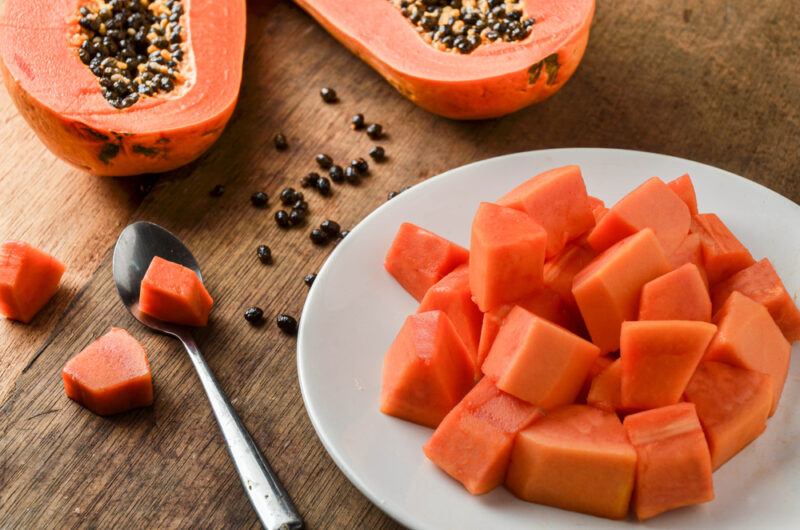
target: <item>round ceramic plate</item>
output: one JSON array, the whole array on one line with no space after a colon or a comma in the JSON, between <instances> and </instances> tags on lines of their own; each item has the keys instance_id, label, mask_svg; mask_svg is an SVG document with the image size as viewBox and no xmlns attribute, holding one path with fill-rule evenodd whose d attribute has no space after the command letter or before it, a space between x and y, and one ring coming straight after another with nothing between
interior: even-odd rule
<instances>
[{"instance_id":1,"label":"round ceramic plate","mask_svg":"<svg viewBox=\"0 0 800 530\"><path fill-rule=\"evenodd\" d=\"M800 370L795 357L779 408L764 434L714 474L716 500L703 505L676 510L643 523L613 521L520 501L503 488L474 498L425 458L421 448L432 430L383 415L378 410L383 356L407 315L415 311L417 304L383 269L383 259L401 222L410 221L468 247L471 220L480 201L492 201L540 171L568 164L580 164L589 193L611 204L654 174L669 180L688 172L693 178L701 211L716 212L757 258L769 257L792 295L800 290L800 206L751 181L707 165L662 155L612 149L558 149L515 154L471 164L429 179L384 204L359 224L331 255L311 289L301 319L298 346L298 373L306 408L319 437L336 464L362 493L398 522L415 529L538 529L643 527L648 528L796 528L800 519L800 454L796 448L800 433ZM794 357L800 356L800 344L793 347Z\"/></svg>"}]
</instances>

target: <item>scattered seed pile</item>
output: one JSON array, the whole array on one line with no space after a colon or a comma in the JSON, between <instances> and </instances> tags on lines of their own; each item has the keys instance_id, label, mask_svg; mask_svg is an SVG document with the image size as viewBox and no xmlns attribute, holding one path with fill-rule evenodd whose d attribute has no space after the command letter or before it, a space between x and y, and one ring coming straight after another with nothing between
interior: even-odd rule
<instances>
[{"instance_id":1,"label":"scattered seed pile","mask_svg":"<svg viewBox=\"0 0 800 530\"><path fill-rule=\"evenodd\" d=\"M523 3L519 0L390 0L413 25L424 39L440 50L455 51L465 54L470 53L483 43L497 41L509 42L522 40L528 36L535 21L523 14Z\"/></svg>"},{"instance_id":2,"label":"scattered seed pile","mask_svg":"<svg viewBox=\"0 0 800 530\"><path fill-rule=\"evenodd\" d=\"M91 0L79 8L77 41L81 43L77 51L80 59L99 80L103 96L113 106L119 109L130 107L143 96L150 96L171 91L184 80L179 69L185 53L184 46L185 32L181 22L184 11L183 3L179 0Z\"/></svg>"}]
</instances>

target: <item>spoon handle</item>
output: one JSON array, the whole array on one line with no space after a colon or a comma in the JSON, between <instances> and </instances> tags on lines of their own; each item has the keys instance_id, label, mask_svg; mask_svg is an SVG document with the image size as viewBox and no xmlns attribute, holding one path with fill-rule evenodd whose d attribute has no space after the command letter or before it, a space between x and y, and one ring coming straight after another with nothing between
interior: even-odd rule
<instances>
[{"instance_id":1,"label":"spoon handle","mask_svg":"<svg viewBox=\"0 0 800 530\"><path fill-rule=\"evenodd\" d=\"M268 530L294 530L303 528L302 520L276 475L259 451L252 438L242 423L206 362L191 335L180 337L187 350L206 393L243 486L263 526Z\"/></svg>"}]
</instances>

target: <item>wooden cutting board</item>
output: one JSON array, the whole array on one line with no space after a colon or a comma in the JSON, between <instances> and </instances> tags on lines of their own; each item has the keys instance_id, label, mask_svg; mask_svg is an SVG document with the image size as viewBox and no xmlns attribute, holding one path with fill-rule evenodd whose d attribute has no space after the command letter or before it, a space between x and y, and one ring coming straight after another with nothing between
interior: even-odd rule
<instances>
[{"instance_id":1,"label":"wooden cutting board","mask_svg":"<svg viewBox=\"0 0 800 530\"><path fill-rule=\"evenodd\" d=\"M70 266L60 294L30 326L0 321L0 527L255 527L258 523L242 492L190 363L176 342L144 331L119 304L111 281L110 250L120 229L131 220L150 219L178 233L199 257L216 303L213 325L198 335L208 360L255 439L285 483L310 528L390 528L396 525L356 491L328 458L305 415L296 379L294 342L271 324L280 311L299 315L306 293L303 276L319 267L331 249L314 247L308 240L308 228L329 217L350 228L385 200L388 193L464 163L511 152L554 147L599 146L655 151L697 160L742 174L799 202L800 74L800 13L792 0L600 2L587 54L574 79L550 101L500 120L460 123L432 116L403 99L377 75L339 45L292 3L261 0L250 4L244 81L237 113L218 144L196 164L160 178L98 179L67 167L41 145L12 106L6 91L0 91L0 141L5 151L0 163L0 240L22 239L53 252ZM58 372L67 359L113 325L129 328L148 348L155 378L156 404L150 408L104 420L65 399ZM386 126L389 160L359 187L338 187L329 200L311 194L309 227L280 231L271 219L275 208L255 211L247 198L259 189L273 196L314 168L313 155L323 151L342 161L365 154L373 142L348 128L348 118L357 111ZM240 316L249 305L264 306L270 324L259 329L249 327ZM271 245L276 264L263 267L254 256L257 244ZM324 106L317 93L323 85L335 86L342 101ZM288 135L291 149L278 154L270 141L278 130ZM207 192L218 183L228 188L222 198L211 198Z\"/></svg>"}]
</instances>

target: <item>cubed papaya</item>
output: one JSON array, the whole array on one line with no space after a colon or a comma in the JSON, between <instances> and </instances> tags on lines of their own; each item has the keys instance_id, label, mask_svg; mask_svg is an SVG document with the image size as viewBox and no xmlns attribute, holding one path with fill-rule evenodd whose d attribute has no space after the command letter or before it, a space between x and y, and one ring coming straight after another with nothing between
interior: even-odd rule
<instances>
[{"instance_id":1,"label":"cubed papaya","mask_svg":"<svg viewBox=\"0 0 800 530\"><path fill-rule=\"evenodd\" d=\"M712 286L754 263L754 259L748 250L734 235L716 214L700 214L693 217L691 230L700 237L704 265L710 285Z\"/></svg>"},{"instance_id":2,"label":"cubed papaya","mask_svg":"<svg viewBox=\"0 0 800 530\"><path fill-rule=\"evenodd\" d=\"M697 200L694 185L688 173L673 180L668 183L669 188L684 201L689 209L691 215L697 215L698 211Z\"/></svg>"},{"instance_id":3,"label":"cubed papaya","mask_svg":"<svg viewBox=\"0 0 800 530\"><path fill-rule=\"evenodd\" d=\"M615 414L583 405L569 405L557 409L520 432L515 443L506 480L506 487L515 495L524 500L612 519L622 519L627 515L634 484L637 456L624 431L620 421Z\"/></svg>"},{"instance_id":4,"label":"cubed papaya","mask_svg":"<svg viewBox=\"0 0 800 530\"><path fill-rule=\"evenodd\" d=\"M597 256L597 252L585 245L571 243L565 247L563 251L545 263L543 273L544 285L558 293L564 300L573 307L577 306L572 290L573 283L575 276L591 262Z\"/></svg>"},{"instance_id":5,"label":"cubed papaya","mask_svg":"<svg viewBox=\"0 0 800 530\"><path fill-rule=\"evenodd\" d=\"M748 267L743 269L714 287L712 295L714 309L719 310L733 291L738 291L765 306L789 342L800 339L800 311L769 260L765 258Z\"/></svg>"},{"instance_id":6,"label":"cubed papaya","mask_svg":"<svg viewBox=\"0 0 800 530\"><path fill-rule=\"evenodd\" d=\"M718 330L707 350L704 359L710 361L717 361L767 374L772 377L772 401L770 411L770 417L776 411L789 369L791 346L764 306L735 290L714 317Z\"/></svg>"},{"instance_id":7,"label":"cubed papaya","mask_svg":"<svg viewBox=\"0 0 800 530\"><path fill-rule=\"evenodd\" d=\"M453 324L459 336L463 341L477 367L477 358L483 315L473 301L471 297L468 266L466 264L458 267L430 288L426 293L417 311L419 313L438 309L445 312Z\"/></svg>"},{"instance_id":8,"label":"cubed papaya","mask_svg":"<svg viewBox=\"0 0 800 530\"><path fill-rule=\"evenodd\" d=\"M620 331L623 321L637 319L641 289L644 284L668 272L671 268L656 236L652 229L646 228L614 245L596 258L574 278L572 291L592 340L605 354L619 349Z\"/></svg>"},{"instance_id":9,"label":"cubed papaya","mask_svg":"<svg viewBox=\"0 0 800 530\"><path fill-rule=\"evenodd\" d=\"M587 404L608 411L615 412L622 409L621 392L621 386L622 370L621 359L617 359L609 364L606 368L596 375L592 381L586 400Z\"/></svg>"},{"instance_id":10,"label":"cubed papaya","mask_svg":"<svg viewBox=\"0 0 800 530\"><path fill-rule=\"evenodd\" d=\"M212 299L201 280L194 271L181 265L156 256L152 260L141 283L139 302L139 307L142 312L155 318L167 322L190 326L206 326L213 303Z\"/></svg>"},{"instance_id":11,"label":"cubed papaya","mask_svg":"<svg viewBox=\"0 0 800 530\"><path fill-rule=\"evenodd\" d=\"M406 291L414 297L417 301L421 301L428 289L457 267L468 262L469 254L466 249L440 236L411 223L402 223L385 258L384 267Z\"/></svg>"},{"instance_id":12,"label":"cubed papaya","mask_svg":"<svg viewBox=\"0 0 800 530\"><path fill-rule=\"evenodd\" d=\"M483 494L502 484L506 474L515 438L518 432L544 415L541 409L499 390L490 378L483 378L442 421L424 447L425 454L431 461L464 486L473 495Z\"/></svg>"},{"instance_id":13,"label":"cubed papaya","mask_svg":"<svg viewBox=\"0 0 800 530\"><path fill-rule=\"evenodd\" d=\"M717 330L716 325L705 322L671 320L673 321L631 321L623 323L621 334L621 405L627 408L643 410L667 406L678 402Z\"/></svg>"},{"instance_id":14,"label":"cubed papaya","mask_svg":"<svg viewBox=\"0 0 800 530\"><path fill-rule=\"evenodd\" d=\"M688 263L645 284L642 289L639 310L639 320L694 320L710 322L712 315L712 306L708 290L702 275L696 265Z\"/></svg>"},{"instance_id":15,"label":"cubed papaya","mask_svg":"<svg viewBox=\"0 0 800 530\"><path fill-rule=\"evenodd\" d=\"M714 497L710 452L693 403L679 403L626 416L623 422L624 428L638 455L633 507L638 520L645 520L672 509L711 501Z\"/></svg>"},{"instance_id":16,"label":"cubed papaya","mask_svg":"<svg viewBox=\"0 0 800 530\"><path fill-rule=\"evenodd\" d=\"M687 206L659 177L653 177L621 199L602 218L588 236L588 242L598 252L607 249L619 241L645 228L651 228L658 239L663 249L667 254L671 254L683 240L690 229L691 217Z\"/></svg>"},{"instance_id":17,"label":"cubed papaya","mask_svg":"<svg viewBox=\"0 0 800 530\"><path fill-rule=\"evenodd\" d=\"M683 241L673 253L667 256L670 263L673 268L678 268L688 263L694 264L698 269L706 286L708 287L708 280L703 261L703 256L700 235L693 233L689 233Z\"/></svg>"},{"instance_id":18,"label":"cubed papaya","mask_svg":"<svg viewBox=\"0 0 800 530\"><path fill-rule=\"evenodd\" d=\"M470 288L474 299L480 309L485 312L535 293L543 284L543 270L547 234L541 226L525 213L509 208L490 203L481 203L472 223L469 270Z\"/></svg>"},{"instance_id":19,"label":"cubed papaya","mask_svg":"<svg viewBox=\"0 0 800 530\"><path fill-rule=\"evenodd\" d=\"M540 174L523 183L498 200L498 204L525 212L547 231L547 258L558 254L569 241L579 236L594 226L594 217L579 165L572 165L553 169Z\"/></svg>"},{"instance_id":20,"label":"cubed papaya","mask_svg":"<svg viewBox=\"0 0 800 530\"><path fill-rule=\"evenodd\" d=\"M11 241L0 245L0 314L10 319L28 324L57 291L66 266L52 256L24 242Z\"/></svg>"},{"instance_id":21,"label":"cubed papaya","mask_svg":"<svg viewBox=\"0 0 800 530\"><path fill-rule=\"evenodd\" d=\"M717 469L759 436L765 429L768 416L772 403L772 383L769 375L712 361L705 361L700 363L685 391L685 400L694 404L708 442L713 469Z\"/></svg>"},{"instance_id":22,"label":"cubed papaya","mask_svg":"<svg viewBox=\"0 0 800 530\"><path fill-rule=\"evenodd\" d=\"M581 390L576 398L576 402L581 403L587 403L587 399L593 382L597 376L601 373L616 360L608 355L600 355L595 360L588 372Z\"/></svg>"},{"instance_id":23,"label":"cubed papaya","mask_svg":"<svg viewBox=\"0 0 800 530\"><path fill-rule=\"evenodd\" d=\"M435 310L411 315L406 320L384 358L380 409L383 413L422 425L435 428L447 414L473 386L475 373L473 361L449 318L443 311Z\"/></svg>"},{"instance_id":24,"label":"cubed papaya","mask_svg":"<svg viewBox=\"0 0 800 530\"><path fill-rule=\"evenodd\" d=\"M505 319L482 367L483 373L495 380L500 389L528 402L546 409L573 402L578 394L594 361L600 352L596 346L561 327L539 317L516 305Z\"/></svg>"}]
</instances>

